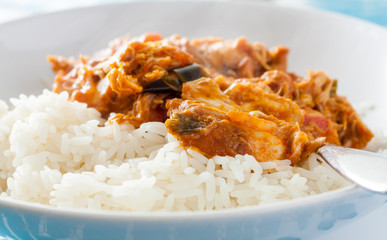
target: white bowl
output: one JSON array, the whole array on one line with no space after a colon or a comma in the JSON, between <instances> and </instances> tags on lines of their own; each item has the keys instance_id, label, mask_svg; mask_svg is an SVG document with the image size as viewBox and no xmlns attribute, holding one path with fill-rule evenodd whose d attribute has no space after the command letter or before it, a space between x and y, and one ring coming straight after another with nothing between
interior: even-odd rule
<instances>
[{"instance_id":1,"label":"white bowl","mask_svg":"<svg viewBox=\"0 0 387 240\"><path fill-rule=\"evenodd\" d=\"M350 18L322 12L279 7L267 4L220 2L148 2L110 5L79 9L32 17L0 25L0 70L2 85L0 95L3 100L22 94L40 94L43 88L49 88L53 78L50 67L45 58L47 54L77 55L81 53L91 53L104 47L112 38L127 34L134 36L147 32L158 32L165 36L177 33L187 37L216 36L226 38L245 36L252 41L261 41L269 47L281 44L290 47L289 70L303 76L309 68L325 70L331 77L339 79L339 94L347 96L352 103L368 102L375 104L375 110L366 120L373 129L380 128L387 132L383 120L387 119L387 111L383 105L387 103L387 31L378 26ZM337 224L343 225L364 217L371 211L385 204L386 196L368 192L354 186L318 195L265 206L258 206L220 211L185 213L140 213L102 212L68 209L57 209L53 207L17 201L0 200L0 235L5 238L26 239L259 239L296 239L322 235L335 228Z\"/></svg>"}]
</instances>

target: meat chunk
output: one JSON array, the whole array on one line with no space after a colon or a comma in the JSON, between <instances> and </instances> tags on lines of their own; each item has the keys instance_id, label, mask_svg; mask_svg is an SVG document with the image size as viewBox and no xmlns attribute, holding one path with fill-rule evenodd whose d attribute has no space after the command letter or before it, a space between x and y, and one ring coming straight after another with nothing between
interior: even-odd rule
<instances>
[{"instance_id":1,"label":"meat chunk","mask_svg":"<svg viewBox=\"0 0 387 240\"><path fill-rule=\"evenodd\" d=\"M363 148L373 136L372 132L367 128L349 102L343 97L336 95L336 81L332 80L323 71L309 71L307 76L300 82L295 84L298 91L294 100L301 106L309 107L316 111L320 112L322 116L319 118L328 118L328 123L337 133L340 145L356 148ZM329 136L333 136L332 130L328 130ZM326 139L329 140L334 138L331 137ZM332 141L330 142L338 144Z\"/></svg>"},{"instance_id":2,"label":"meat chunk","mask_svg":"<svg viewBox=\"0 0 387 240\"><path fill-rule=\"evenodd\" d=\"M338 134L339 128L338 124L326 117L320 112L309 108L305 108L304 122L301 126L302 131L306 132L311 138L325 137L326 141L327 142L332 144L341 145L341 143Z\"/></svg>"},{"instance_id":3,"label":"meat chunk","mask_svg":"<svg viewBox=\"0 0 387 240\"><path fill-rule=\"evenodd\" d=\"M260 42L249 43L246 38L242 37L232 40L227 41L217 38L206 38L189 40L176 35L166 40L170 44L172 44L193 55L196 62L208 68L213 77L214 77L220 74L234 78L248 78L261 76L265 71L275 69L286 71L287 65L287 59L288 49L284 47L279 46L270 51Z\"/></svg>"},{"instance_id":4,"label":"meat chunk","mask_svg":"<svg viewBox=\"0 0 387 240\"><path fill-rule=\"evenodd\" d=\"M282 97L289 99L293 99L296 89L294 84L294 80L290 75L285 73L286 72L275 70L271 71L268 71L264 73L261 77L259 81L257 81L258 84L261 89L268 90Z\"/></svg>"},{"instance_id":5,"label":"meat chunk","mask_svg":"<svg viewBox=\"0 0 387 240\"><path fill-rule=\"evenodd\" d=\"M230 99L225 93L221 91L216 81L210 78L202 78L195 81L187 82L183 86L181 97L184 99L195 100L195 101L204 103L207 105L212 106L224 111L235 110L235 111L242 110L240 106Z\"/></svg>"},{"instance_id":6,"label":"meat chunk","mask_svg":"<svg viewBox=\"0 0 387 240\"><path fill-rule=\"evenodd\" d=\"M291 100L272 93L268 93L264 91L256 84L252 81L247 79L239 79L233 82L233 84L223 92L215 80L208 78L204 78L184 84L181 98L199 101L223 110L231 110L248 112L255 111L260 111L264 115L272 115L279 119L295 123L297 122L301 124L303 121L303 111Z\"/></svg>"},{"instance_id":7,"label":"meat chunk","mask_svg":"<svg viewBox=\"0 0 387 240\"><path fill-rule=\"evenodd\" d=\"M225 90L225 94L228 96L246 112L255 111L260 111L267 115L272 115L280 119L284 120L288 122L297 122L301 124L303 121L303 113L297 104L296 104L290 99L285 98L272 93L268 93L263 90L258 86L252 82L244 79L241 79L234 82L229 88Z\"/></svg>"},{"instance_id":8,"label":"meat chunk","mask_svg":"<svg viewBox=\"0 0 387 240\"><path fill-rule=\"evenodd\" d=\"M137 107L134 105L145 106L153 106L155 98L150 98L146 95L141 94L143 87L154 81L159 79L168 74L168 70L173 68L185 66L193 63L193 57L189 54L171 45L166 45L161 41L161 36L152 34L148 34L138 39L122 39L111 44L109 48L96 56L90 57L82 57L78 60L67 59L62 57L48 57L56 74L54 86L54 92L68 91L71 100L87 103L89 107L93 107L100 111L105 118L112 112L126 114ZM141 114L151 116L166 115L166 112L160 115L159 111L166 108L157 107L148 109L141 108L148 113ZM166 118L152 117L136 117L137 120L142 119L145 121L152 120L163 120ZM144 104L147 98L151 102ZM155 113L148 112L155 110ZM133 115L129 113L129 118ZM156 99L165 99L163 97Z\"/></svg>"},{"instance_id":9,"label":"meat chunk","mask_svg":"<svg viewBox=\"0 0 387 240\"><path fill-rule=\"evenodd\" d=\"M258 161L267 161L277 159L290 159L294 163L300 160L300 157L308 154L317 147L321 146L323 139L309 139L307 134L301 131L297 122L289 122L279 119L272 115L268 116L256 111L256 107L252 108L245 107L235 102L226 94L222 92L214 79L203 78L198 80L186 83L183 85L182 99L174 99L168 101L167 106L169 119L165 122L170 133L179 139L185 147L193 147L210 157L217 155L225 156L223 155L249 154L254 155ZM246 93L243 91L238 92L242 95ZM265 101L262 105L271 104ZM251 95L248 91L246 94Z\"/></svg>"},{"instance_id":10,"label":"meat chunk","mask_svg":"<svg viewBox=\"0 0 387 240\"><path fill-rule=\"evenodd\" d=\"M110 122L124 123L128 123L132 125L137 128L143 123L148 122L164 122L167 118L167 112L165 106L165 101L170 98L171 98L171 94L163 94L145 93L138 94L131 96L133 97L132 104L126 106L127 108L126 110L122 109L120 113L116 114L113 118L110 119Z\"/></svg>"},{"instance_id":11,"label":"meat chunk","mask_svg":"<svg viewBox=\"0 0 387 240\"><path fill-rule=\"evenodd\" d=\"M270 89L269 91L288 98L294 102L305 112L304 121L300 128L314 138L325 137L327 142L354 148L363 148L373 136L372 132L367 128L349 102L343 97L336 95L337 83L321 71L309 71L307 76L303 78L297 76L293 74L288 74L277 71L267 71L261 78L260 87L265 90Z\"/></svg>"},{"instance_id":12,"label":"meat chunk","mask_svg":"<svg viewBox=\"0 0 387 240\"><path fill-rule=\"evenodd\" d=\"M294 163L299 161L304 149L307 149L308 141L307 135L300 130L297 125L293 125L283 121L271 121L255 117L246 112L232 111L227 112L222 110L189 100L174 99L168 101L167 105L169 118L165 123L170 133L177 137L184 147L192 147L210 157L217 155L224 156L234 156L237 154L251 154L259 161L267 161L279 159L289 159Z\"/></svg>"}]
</instances>

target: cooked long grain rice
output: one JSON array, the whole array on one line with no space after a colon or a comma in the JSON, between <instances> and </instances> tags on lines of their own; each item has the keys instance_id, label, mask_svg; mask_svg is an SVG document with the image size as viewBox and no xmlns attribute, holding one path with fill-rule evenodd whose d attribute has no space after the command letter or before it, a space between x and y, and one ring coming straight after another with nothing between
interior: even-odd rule
<instances>
[{"instance_id":1,"label":"cooked long grain rice","mask_svg":"<svg viewBox=\"0 0 387 240\"><path fill-rule=\"evenodd\" d=\"M28 97L24 95L10 101L13 106L11 110L4 102L0 101L0 187L1 197L37 202L62 207L133 211L177 211L223 209L241 206L265 204L303 197L344 187L350 184L325 164L321 164L316 156L312 155L303 167L292 167L289 160L282 160L259 163L250 155L238 155L234 157L224 157L216 156L209 159L193 149L185 150L174 137L168 134L163 123L145 123L138 129L126 125L110 124L101 118L98 112L81 103L67 101L68 96L65 92L60 94L44 91L42 95ZM378 141L374 141L374 152L387 147L387 140L381 137Z\"/></svg>"}]
</instances>

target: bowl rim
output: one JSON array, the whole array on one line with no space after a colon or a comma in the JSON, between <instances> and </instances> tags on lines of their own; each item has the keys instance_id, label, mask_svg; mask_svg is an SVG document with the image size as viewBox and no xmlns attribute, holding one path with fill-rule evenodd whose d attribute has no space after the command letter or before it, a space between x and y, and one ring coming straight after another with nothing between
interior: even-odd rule
<instances>
[{"instance_id":1,"label":"bowl rim","mask_svg":"<svg viewBox=\"0 0 387 240\"><path fill-rule=\"evenodd\" d=\"M30 212L55 216L64 216L86 218L90 219L123 220L151 221L166 220L191 220L212 219L253 215L258 215L270 213L281 212L287 209L299 209L306 206L328 201L342 198L361 193L364 189L354 184L338 189L304 197L259 205L247 206L233 208L217 210L187 211L178 211L174 212L166 211L157 211L153 212L108 210L101 210L65 207L58 207L35 202L30 202L22 200L18 200L7 198L0 198L0 207L13 208Z\"/></svg>"},{"instance_id":2,"label":"bowl rim","mask_svg":"<svg viewBox=\"0 0 387 240\"><path fill-rule=\"evenodd\" d=\"M106 7L119 8L129 5L144 4L177 4L184 5L188 4L197 5L197 4L232 5L259 7L285 10L298 12L301 13L310 13L319 15L323 17L336 18L342 21L344 20L359 24L376 29L384 34L387 34L387 27L350 15L339 12L335 12L324 9L318 9L311 6L300 6L277 4L264 1L233 1L221 0L217 1L205 0L185 0L181 1L177 0L132 0L128 2L112 2L106 3L106 2L90 6L79 6L72 8L61 9L24 16L20 18L8 20L4 22L0 22L0 28L4 25L10 25L19 23L30 19L39 18L44 18L59 14L68 14L72 12L82 11L86 11L94 9L101 9Z\"/></svg>"},{"instance_id":3,"label":"bowl rim","mask_svg":"<svg viewBox=\"0 0 387 240\"><path fill-rule=\"evenodd\" d=\"M295 209L303 206L345 197L359 193L364 189L352 184L350 186L330 191L309 196L262 205L240 207L228 209L204 211L160 212L150 212L107 210L99 210L58 207L39 203L0 197L0 207L8 207L31 212L52 215L68 216L90 218L118 220L140 220L145 221L172 220L197 220L205 218L207 219L264 214L270 212L279 212L288 209ZM127 2L105 3L93 6L83 6L70 9L59 10L51 12L41 13L27 16L0 23L0 29L5 26L11 26L14 24L20 24L31 19L45 19L58 14L66 14L79 11L85 12L91 9L101 9L107 7L120 7L137 4L205 4L217 4L240 5L257 7L261 7L269 9L281 9L301 13L312 13L323 17L334 18L343 21L348 21L352 23L365 26L387 36L387 28L361 19L339 13L330 12L326 10L319 10L312 8L306 8L289 6L277 5L266 2L250 2L210 1L205 1L201 0L197 1L160 1L150 0L143 1L138 0Z\"/></svg>"}]
</instances>

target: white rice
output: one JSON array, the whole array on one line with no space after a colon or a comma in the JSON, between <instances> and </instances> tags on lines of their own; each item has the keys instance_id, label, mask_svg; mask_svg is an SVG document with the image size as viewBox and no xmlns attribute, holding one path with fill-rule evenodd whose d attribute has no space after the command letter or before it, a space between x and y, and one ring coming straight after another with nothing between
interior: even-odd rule
<instances>
[{"instance_id":1,"label":"white rice","mask_svg":"<svg viewBox=\"0 0 387 240\"><path fill-rule=\"evenodd\" d=\"M192 149L184 150L175 138L168 134L164 124L155 122L143 124L138 130L126 125L110 124L104 121L95 109L88 108L85 104L67 101L67 93L56 94L45 90L41 96L23 96L10 100L13 106L9 108L5 102L0 102L0 197L30 201L62 207L133 211L180 211L211 210L263 204L308 196L344 187L350 184L328 166L317 159L317 155L312 155L303 168L290 166L290 160L285 160L259 163L250 155L227 157L217 156L209 159Z\"/></svg>"}]
</instances>

